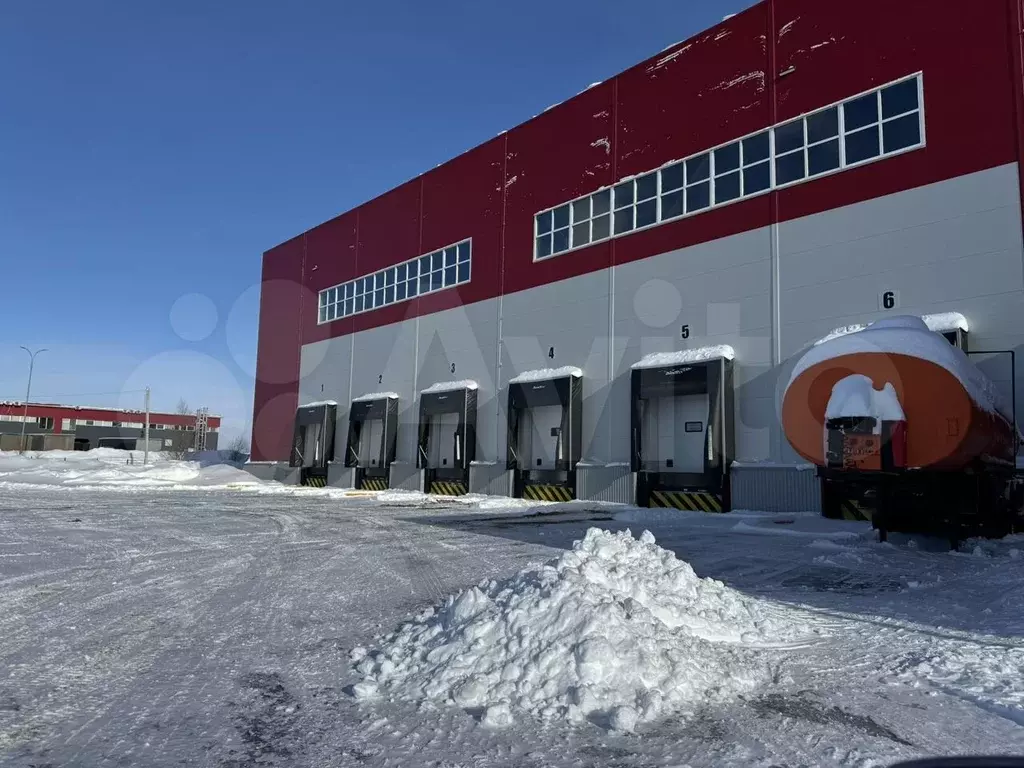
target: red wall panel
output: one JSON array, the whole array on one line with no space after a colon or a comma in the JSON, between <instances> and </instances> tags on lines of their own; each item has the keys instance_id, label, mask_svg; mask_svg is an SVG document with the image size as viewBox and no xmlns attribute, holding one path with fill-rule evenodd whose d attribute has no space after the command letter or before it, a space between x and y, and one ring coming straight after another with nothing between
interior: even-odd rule
<instances>
[{"instance_id":1,"label":"red wall panel","mask_svg":"<svg viewBox=\"0 0 1024 768\"><path fill-rule=\"evenodd\" d=\"M356 259L357 251L358 209L346 213L315 228L306 234L304 283L313 297L317 297L320 291L358 276ZM318 326L318 311L303 312L302 344L352 332L352 322L350 318L335 321L328 325ZM313 306L318 306L318 298Z\"/></svg>"},{"instance_id":2,"label":"red wall panel","mask_svg":"<svg viewBox=\"0 0 1024 768\"><path fill-rule=\"evenodd\" d=\"M764 128L770 121L765 75L767 68L766 37L768 26L767 5L759 5L695 38L675 46L625 72L617 78L617 109L616 176L621 177L642 173L670 161L705 150L715 145Z\"/></svg>"},{"instance_id":3,"label":"red wall panel","mask_svg":"<svg viewBox=\"0 0 1024 768\"><path fill-rule=\"evenodd\" d=\"M304 234L273 249L264 255L260 305L256 376L254 395L253 434L251 443L252 461L288 460L295 409L297 405L303 295L306 290L302 284L305 238Z\"/></svg>"},{"instance_id":4,"label":"red wall panel","mask_svg":"<svg viewBox=\"0 0 1024 768\"><path fill-rule=\"evenodd\" d=\"M418 177L359 207L359 238L356 261L358 275L365 275L420 255L420 203L421 179ZM355 315L351 318L353 332L399 321L410 315L410 307L406 305L394 305ZM330 336L339 335L331 331Z\"/></svg>"},{"instance_id":5,"label":"red wall panel","mask_svg":"<svg viewBox=\"0 0 1024 768\"><path fill-rule=\"evenodd\" d=\"M1014 161L1017 156L1012 94L1011 52L1005 44L1008 7L1003 1L979 4L967 15L954 5L938 5L928 0L863 0L854 15L813 0L776 0L778 73L792 71L776 80L778 123L918 71L923 71L927 146L920 150L779 191L779 219L791 219Z\"/></svg>"},{"instance_id":6,"label":"red wall panel","mask_svg":"<svg viewBox=\"0 0 1024 768\"><path fill-rule=\"evenodd\" d=\"M61 419L74 419L79 422L92 421L144 422L144 411L98 408L53 404L44 404L30 403L28 410L28 418L50 417L54 419L54 433L61 433ZM151 424L165 424L183 426L195 425L195 415L188 415L151 412L150 417ZM0 404L0 414L21 417L24 413L24 405L15 403ZM209 426L219 428L221 424L221 416L210 416L208 420ZM31 432L32 427L29 423L27 431Z\"/></svg>"},{"instance_id":7,"label":"red wall panel","mask_svg":"<svg viewBox=\"0 0 1024 768\"><path fill-rule=\"evenodd\" d=\"M528 287L605 267L610 264L610 247L605 243L535 263L533 259L534 216L537 212L605 186L613 181L614 125L614 81L609 81L592 88L507 133L507 147L505 221L504 292L514 292Z\"/></svg>"},{"instance_id":8,"label":"red wall panel","mask_svg":"<svg viewBox=\"0 0 1024 768\"><path fill-rule=\"evenodd\" d=\"M471 281L465 285L417 298L417 314L425 314L493 297L498 289L500 276L502 223L505 182L505 136L502 135L464 154L422 176L422 228L421 253L427 253L467 238L472 238L472 256Z\"/></svg>"}]
</instances>

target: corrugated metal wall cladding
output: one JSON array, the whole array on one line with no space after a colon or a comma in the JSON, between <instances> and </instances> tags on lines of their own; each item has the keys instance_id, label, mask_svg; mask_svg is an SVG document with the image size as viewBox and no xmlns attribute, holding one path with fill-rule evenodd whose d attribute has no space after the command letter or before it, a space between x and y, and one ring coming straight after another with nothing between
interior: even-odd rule
<instances>
[{"instance_id":1,"label":"corrugated metal wall cladding","mask_svg":"<svg viewBox=\"0 0 1024 768\"><path fill-rule=\"evenodd\" d=\"M821 484L813 469L798 469L794 467L733 467L730 474L731 490L731 505L733 509L747 509L771 512L821 512Z\"/></svg>"},{"instance_id":2,"label":"corrugated metal wall cladding","mask_svg":"<svg viewBox=\"0 0 1024 768\"><path fill-rule=\"evenodd\" d=\"M389 488L411 491L422 491L422 472L413 463L397 462L393 462L389 469Z\"/></svg>"},{"instance_id":3,"label":"corrugated metal wall cladding","mask_svg":"<svg viewBox=\"0 0 1024 768\"><path fill-rule=\"evenodd\" d=\"M260 320L254 395L252 455L254 461L287 459L290 453L293 421L297 404L297 385L299 372L303 294L302 280L305 240L304 236L292 240L264 254L259 316Z\"/></svg>"},{"instance_id":4,"label":"corrugated metal wall cladding","mask_svg":"<svg viewBox=\"0 0 1024 768\"><path fill-rule=\"evenodd\" d=\"M768 4L762 3L721 25L668 49L642 65L628 70L617 77L615 168L618 177L641 173L673 160L707 149L720 143L761 129L771 122L766 84L767 56L764 42L768 27Z\"/></svg>"},{"instance_id":5,"label":"corrugated metal wall cladding","mask_svg":"<svg viewBox=\"0 0 1024 768\"><path fill-rule=\"evenodd\" d=\"M506 469L504 464L471 464L469 476L469 493L512 497L512 472Z\"/></svg>"},{"instance_id":6,"label":"corrugated metal wall cladding","mask_svg":"<svg viewBox=\"0 0 1024 768\"><path fill-rule=\"evenodd\" d=\"M576 468L576 495L578 499L612 502L633 505L636 499L636 477L629 467L586 466Z\"/></svg>"}]
</instances>

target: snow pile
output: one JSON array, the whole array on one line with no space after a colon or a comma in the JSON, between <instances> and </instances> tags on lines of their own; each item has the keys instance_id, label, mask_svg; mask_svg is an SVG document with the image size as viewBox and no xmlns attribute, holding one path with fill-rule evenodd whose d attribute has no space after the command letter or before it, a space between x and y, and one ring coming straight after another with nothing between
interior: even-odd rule
<instances>
[{"instance_id":1,"label":"snow pile","mask_svg":"<svg viewBox=\"0 0 1024 768\"><path fill-rule=\"evenodd\" d=\"M730 345L713 345L672 352L667 352L648 354L639 361L631 366L632 369L641 369L667 367L676 365L697 363L720 359L732 360L735 356L735 350Z\"/></svg>"},{"instance_id":2,"label":"snow pile","mask_svg":"<svg viewBox=\"0 0 1024 768\"><path fill-rule=\"evenodd\" d=\"M913 316L898 316L877 321L864 328L838 336L830 335L810 348L796 364L790 378L789 385L802 373L816 364L842 356L863 353L901 354L929 361L945 369L958 379L974 402L983 410L999 413L1012 422L1014 414L993 382L972 363L963 351L955 347L942 337L931 331L921 318Z\"/></svg>"},{"instance_id":3,"label":"snow pile","mask_svg":"<svg viewBox=\"0 0 1024 768\"><path fill-rule=\"evenodd\" d=\"M558 368L553 368L530 370L519 374L509 380L509 384L552 380L561 378L572 377L579 378L583 376L582 370L577 367L571 366L565 366Z\"/></svg>"},{"instance_id":4,"label":"snow pile","mask_svg":"<svg viewBox=\"0 0 1024 768\"><path fill-rule=\"evenodd\" d=\"M875 390L871 378L860 374L852 374L836 382L826 408L825 419L853 417L873 417L880 421L904 421L905 416L894 387L888 381L881 390Z\"/></svg>"},{"instance_id":5,"label":"snow pile","mask_svg":"<svg viewBox=\"0 0 1024 768\"><path fill-rule=\"evenodd\" d=\"M614 533L592 528L569 552L546 564L530 566L509 580L484 582L447 599L440 607L429 609L383 640L381 651L352 650L353 667L362 680L352 688L357 698L387 697L416 702L429 701L481 710L486 724L507 724L517 712L545 719L591 720L622 732L671 712L690 712L708 702L729 699L765 681L767 666L753 646L794 635L794 622L773 614L773 606L746 597L715 580L698 578L690 566L656 545L654 537L646 530L638 541L627 531Z\"/></svg>"},{"instance_id":6,"label":"snow pile","mask_svg":"<svg viewBox=\"0 0 1024 768\"><path fill-rule=\"evenodd\" d=\"M425 389L421 390L421 394L426 394L464 390L478 390L478 384L476 381L468 380L446 381L438 382Z\"/></svg>"},{"instance_id":7,"label":"snow pile","mask_svg":"<svg viewBox=\"0 0 1024 768\"><path fill-rule=\"evenodd\" d=\"M359 402L392 399L399 399L399 395L397 393L390 391L385 392L369 393L352 398L352 403Z\"/></svg>"}]
</instances>

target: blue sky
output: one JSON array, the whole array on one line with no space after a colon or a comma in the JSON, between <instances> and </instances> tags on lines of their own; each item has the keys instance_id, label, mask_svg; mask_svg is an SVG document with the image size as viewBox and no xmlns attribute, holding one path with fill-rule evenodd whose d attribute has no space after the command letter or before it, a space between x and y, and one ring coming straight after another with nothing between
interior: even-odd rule
<instances>
[{"instance_id":1,"label":"blue sky","mask_svg":"<svg viewBox=\"0 0 1024 768\"><path fill-rule=\"evenodd\" d=\"M154 408L172 408L180 396L226 415L226 432L245 431L251 413L261 252L531 117L546 107L752 4L749 0L649 0L633 4L550 0L368 3L303 0L299 2L182 0L165 3L10 0L0 29L0 101L0 286L0 400L23 398L27 359L19 344L49 347L38 359L32 400L52 396L69 403L139 407L142 386L153 386Z\"/></svg>"}]
</instances>

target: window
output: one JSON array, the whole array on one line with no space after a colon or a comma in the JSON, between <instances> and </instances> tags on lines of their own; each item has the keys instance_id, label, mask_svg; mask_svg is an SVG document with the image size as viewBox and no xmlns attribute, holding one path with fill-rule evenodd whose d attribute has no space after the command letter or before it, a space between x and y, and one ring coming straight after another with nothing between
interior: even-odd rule
<instances>
[{"instance_id":1,"label":"window","mask_svg":"<svg viewBox=\"0 0 1024 768\"><path fill-rule=\"evenodd\" d=\"M759 193L769 188L771 184L770 151L770 139L768 130L743 140L741 144L743 169L743 195L749 195Z\"/></svg>"},{"instance_id":2,"label":"window","mask_svg":"<svg viewBox=\"0 0 1024 768\"><path fill-rule=\"evenodd\" d=\"M535 261L600 241L762 193L775 188L798 183L902 151L924 146L923 88L920 73L712 149L666 165L656 170L620 181L614 185L535 215Z\"/></svg>"},{"instance_id":3,"label":"window","mask_svg":"<svg viewBox=\"0 0 1024 768\"><path fill-rule=\"evenodd\" d=\"M48 430L53 429L54 425L54 417L38 417L38 425L41 429Z\"/></svg>"},{"instance_id":4,"label":"window","mask_svg":"<svg viewBox=\"0 0 1024 768\"><path fill-rule=\"evenodd\" d=\"M400 264L318 292L318 322L323 323L410 299L423 294L463 284L470 280L471 266L471 240L466 240Z\"/></svg>"},{"instance_id":5,"label":"window","mask_svg":"<svg viewBox=\"0 0 1024 768\"><path fill-rule=\"evenodd\" d=\"M685 164L686 186L686 209L687 213L703 209L710 205L710 154L704 154L687 160Z\"/></svg>"},{"instance_id":6,"label":"window","mask_svg":"<svg viewBox=\"0 0 1024 768\"><path fill-rule=\"evenodd\" d=\"M662 219L666 220L680 216L684 213L684 200L683 195L685 167L683 163L677 163L660 170L661 196L661 209Z\"/></svg>"},{"instance_id":7,"label":"window","mask_svg":"<svg viewBox=\"0 0 1024 768\"><path fill-rule=\"evenodd\" d=\"M714 151L715 185L715 203L721 203L740 198L741 192L740 143L736 142Z\"/></svg>"}]
</instances>

